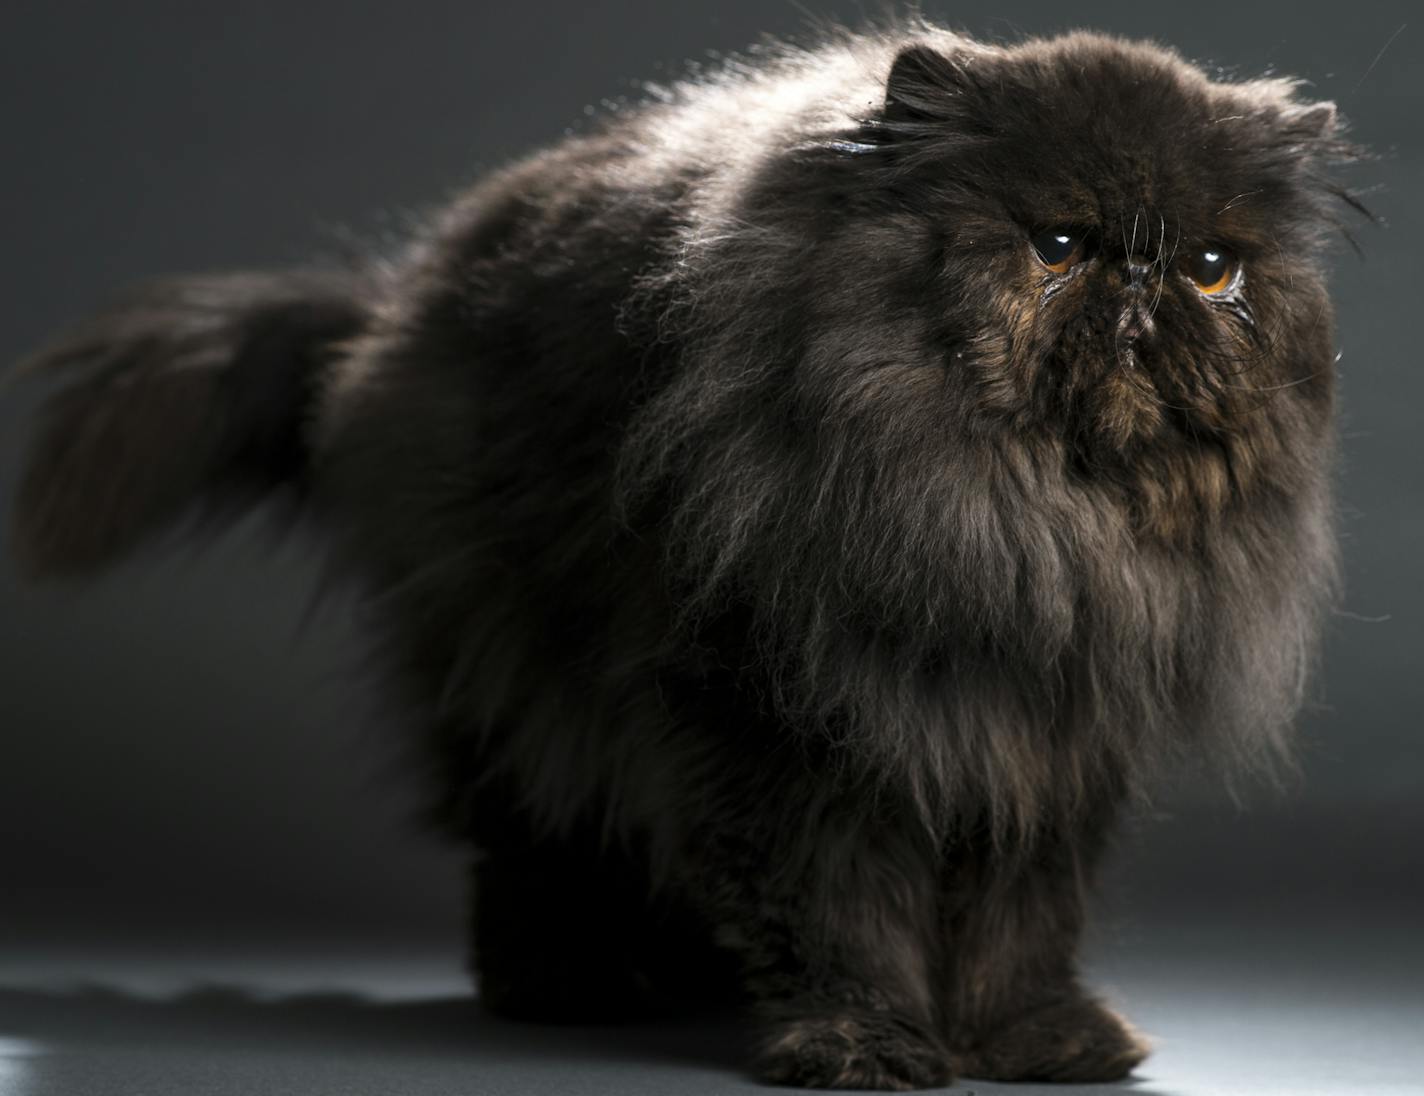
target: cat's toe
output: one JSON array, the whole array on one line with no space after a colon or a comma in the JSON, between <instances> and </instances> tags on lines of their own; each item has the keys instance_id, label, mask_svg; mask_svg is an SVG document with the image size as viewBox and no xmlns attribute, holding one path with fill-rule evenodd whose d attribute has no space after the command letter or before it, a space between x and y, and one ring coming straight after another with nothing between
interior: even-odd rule
<instances>
[{"instance_id":1,"label":"cat's toe","mask_svg":"<svg viewBox=\"0 0 1424 1096\"><path fill-rule=\"evenodd\" d=\"M946 1085L953 1079L948 1054L935 1038L911 1022L888 1014L855 1012L787 1020L776 1025L763 1044L756 1059L756 1072L763 1080L775 1084L812 1088L904 1091Z\"/></svg>"},{"instance_id":2,"label":"cat's toe","mask_svg":"<svg viewBox=\"0 0 1424 1096\"><path fill-rule=\"evenodd\" d=\"M1117 1081L1127 1076L1151 1051L1148 1042L1114 1011L1085 996L1038 1009L997 1028L955 1057L963 1075L990 1080L1088 1083Z\"/></svg>"}]
</instances>

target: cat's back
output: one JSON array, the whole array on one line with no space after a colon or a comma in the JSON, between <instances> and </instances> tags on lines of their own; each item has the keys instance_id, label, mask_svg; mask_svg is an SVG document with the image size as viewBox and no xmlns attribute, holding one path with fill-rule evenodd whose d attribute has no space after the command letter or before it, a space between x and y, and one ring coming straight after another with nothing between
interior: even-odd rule
<instances>
[{"instance_id":1,"label":"cat's back","mask_svg":"<svg viewBox=\"0 0 1424 1096\"><path fill-rule=\"evenodd\" d=\"M891 38L849 35L810 51L779 47L647 94L638 103L607 109L591 127L485 177L449 204L383 280L384 294L366 334L352 341L327 382L312 431L320 499L352 527L362 547L399 560L397 573L422 565L440 543L478 543L526 572L545 554L569 559L568 541L601 542L611 528L618 454L640 406L678 374L690 343L717 318L690 317L685 308L718 258L709 249L746 231L743 201L763 172L805 144L844 130L875 107L895 44ZM788 223L768 230L795 237L799 226ZM760 247L768 227L747 234Z\"/></svg>"}]
</instances>

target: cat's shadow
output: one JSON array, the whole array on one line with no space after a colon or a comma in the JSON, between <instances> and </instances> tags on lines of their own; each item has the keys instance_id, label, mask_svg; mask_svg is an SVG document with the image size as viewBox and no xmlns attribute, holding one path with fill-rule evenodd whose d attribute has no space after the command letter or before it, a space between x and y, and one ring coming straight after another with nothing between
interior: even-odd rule
<instances>
[{"instance_id":1,"label":"cat's shadow","mask_svg":"<svg viewBox=\"0 0 1424 1096\"><path fill-rule=\"evenodd\" d=\"M757 1088L745 1072L752 1032L746 1022L734 1013L718 1012L632 1025L569 1026L516 1023L493 1017L468 995L401 1001L377 1001L344 991L275 996L217 983L158 999L94 984L59 990L0 987L0 1041L29 1040L62 1054L67 1046L102 1055L105 1046L181 1046L189 1052L243 1046L329 1057L344 1050L420 1056L478 1066L614 1064L628 1068L682 1065L724 1073L716 1089ZM1138 1096L1173 1096L1170 1092L1132 1080L1119 1085L1068 1086L1002 1085L962 1079L951 1091L982 1096L1065 1096L1122 1092Z\"/></svg>"},{"instance_id":2,"label":"cat's shadow","mask_svg":"<svg viewBox=\"0 0 1424 1096\"><path fill-rule=\"evenodd\" d=\"M0 1033L42 1041L130 1042L134 1039L185 1041L191 1044L260 1044L325 1052L351 1047L500 1061L570 1059L693 1061L734 1070L740 1065L747 1041L747 1027L734 1015L722 1013L635 1025L545 1025L505 1021L480 1008L472 995L394 1001L375 1000L349 992L309 992L287 995L259 994L237 985L205 984L173 996L152 997L93 984L62 990L0 988Z\"/></svg>"}]
</instances>

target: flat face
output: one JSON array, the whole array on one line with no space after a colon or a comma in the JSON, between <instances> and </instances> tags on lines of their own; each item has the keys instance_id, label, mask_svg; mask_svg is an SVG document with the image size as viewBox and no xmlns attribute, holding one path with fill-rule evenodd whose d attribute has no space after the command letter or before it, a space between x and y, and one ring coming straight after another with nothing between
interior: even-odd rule
<instances>
[{"instance_id":1,"label":"flat face","mask_svg":"<svg viewBox=\"0 0 1424 1096\"><path fill-rule=\"evenodd\" d=\"M1343 154L1332 105L1296 103L1288 81L1217 84L1166 50L1090 35L1076 35L1007 49L910 47L899 54L888 79L886 107L860 141L842 141L852 207L864 211L863 223L847 214L841 240L865 244L858 264L841 251L833 263L863 279L884 278L884 294L862 291L865 300L913 299L941 361L973 392L978 411L1065 441L1090 461L1113 461L1203 438L1220 445L1251 430L1263 403L1323 426L1330 400L1331 326L1317 259L1323 239L1336 227L1337 194L1324 179L1325 164Z\"/></svg>"}]
</instances>

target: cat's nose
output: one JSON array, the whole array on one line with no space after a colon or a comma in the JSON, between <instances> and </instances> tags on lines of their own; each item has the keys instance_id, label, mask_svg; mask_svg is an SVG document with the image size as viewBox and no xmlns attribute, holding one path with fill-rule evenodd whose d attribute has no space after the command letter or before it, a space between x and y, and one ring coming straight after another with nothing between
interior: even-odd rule
<instances>
[{"instance_id":1,"label":"cat's nose","mask_svg":"<svg viewBox=\"0 0 1424 1096\"><path fill-rule=\"evenodd\" d=\"M1116 331L1116 336L1119 346L1129 346L1141 340L1150 338L1156 333L1155 319L1149 302L1143 298L1138 298L1129 303L1120 316Z\"/></svg>"},{"instance_id":2,"label":"cat's nose","mask_svg":"<svg viewBox=\"0 0 1424 1096\"><path fill-rule=\"evenodd\" d=\"M1155 264L1151 262L1143 262L1128 260L1127 267L1129 284L1134 287L1140 287L1146 284L1147 279Z\"/></svg>"}]
</instances>

